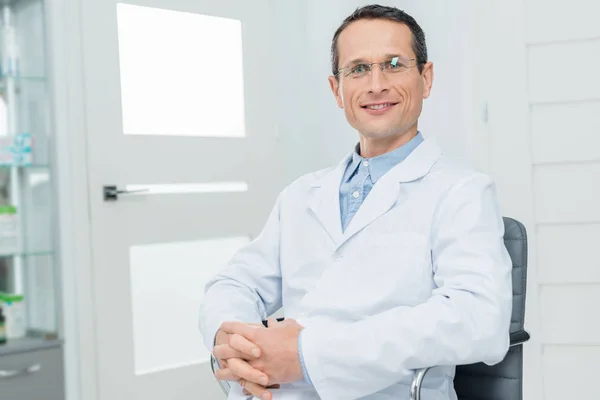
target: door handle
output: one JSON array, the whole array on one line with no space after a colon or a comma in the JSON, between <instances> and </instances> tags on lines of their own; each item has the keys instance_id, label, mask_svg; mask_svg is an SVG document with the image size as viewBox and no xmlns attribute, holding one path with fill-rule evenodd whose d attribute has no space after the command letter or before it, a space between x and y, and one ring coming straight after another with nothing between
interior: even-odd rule
<instances>
[{"instance_id":1,"label":"door handle","mask_svg":"<svg viewBox=\"0 0 600 400\"><path fill-rule=\"evenodd\" d=\"M32 374L41 370L41 365L39 364L35 364L28 367L18 370L0 370L0 379L6 379Z\"/></svg>"},{"instance_id":2,"label":"door handle","mask_svg":"<svg viewBox=\"0 0 600 400\"><path fill-rule=\"evenodd\" d=\"M149 189L127 190L122 190L118 189L116 185L105 185L103 188L103 197L105 201L114 201L118 200L118 195L123 195L132 194L140 192L147 192Z\"/></svg>"}]
</instances>

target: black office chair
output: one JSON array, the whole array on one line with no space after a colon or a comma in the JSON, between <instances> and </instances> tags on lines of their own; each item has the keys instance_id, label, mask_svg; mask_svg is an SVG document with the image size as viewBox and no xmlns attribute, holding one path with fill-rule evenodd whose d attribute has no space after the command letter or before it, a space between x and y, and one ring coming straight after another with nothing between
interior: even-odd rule
<instances>
[{"instance_id":1,"label":"black office chair","mask_svg":"<svg viewBox=\"0 0 600 400\"><path fill-rule=\"evenodd\" d=\"M491 366L481 363L457 366L454 381L454 386L459 400L522 400L523 364L523 345L530 337L524 328L528 248L526 229L521 223L513 219L503 218L505 227L504 242L512 260L513 306L510 330L510 348L508 353L501 363ZM420 394L421 384L428 369L424 369L415 372L415 376L411 388L411 400L420 400Z\"/></svg>"},{"instance_id":2,"label":"black office chair","mask_svg":"<svg viewBox=\"0 0 600 400\"><path fill-rule=\"evenodd\" d=\"M523 345L530 337L524 328L528 248L526 229L521 223L513 219L504 217L503 219L505 227L504 242L512 260L513 306L510 330L510 349L503 361L493 366L489 366L483 363L457 366L454 380L454 384L459 400L522 400L523 364ZM420 400L420 393L423 380L429 368L416 371L410 390L410 400ZM230 386L229 382L220 381L221 386L226 394L229 392ZM213 373L218 364L214 357L212 359Z\"/></svg>"}]
</instances>

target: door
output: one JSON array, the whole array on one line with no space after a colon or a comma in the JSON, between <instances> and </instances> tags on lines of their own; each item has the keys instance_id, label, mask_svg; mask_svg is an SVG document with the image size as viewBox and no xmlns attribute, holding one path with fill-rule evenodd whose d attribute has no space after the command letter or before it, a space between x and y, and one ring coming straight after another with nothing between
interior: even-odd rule
<instances>
[{"instance_id":1,"label":"door","mask_svg":"<svg viewBox=\"0 0 600 400\"><path fill-rule=\"evenodd\" d=\"M98 362L98 399L103 400L219 399L224 397L210 370L209 357L198 329L198 312L205 282L243 245L259 233L280 189L280 164L270 84L272 63L269 58L269 9L267 0L136 0L127 4L111 0L81 0L86 123L94 282L96 346Z\"/></svg>"}]
</instances>

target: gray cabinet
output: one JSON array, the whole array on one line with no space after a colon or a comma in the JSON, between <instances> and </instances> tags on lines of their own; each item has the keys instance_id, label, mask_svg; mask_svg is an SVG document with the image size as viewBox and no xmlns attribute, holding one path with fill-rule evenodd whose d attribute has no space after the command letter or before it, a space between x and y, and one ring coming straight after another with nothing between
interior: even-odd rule
<instances>
[{"instance_id":1,"label":"gray cabinet","mask_svg":"<svg viewBox=\"0 0 600 400\"><path fill-rule=\"evenodd\" d=\"M63 358L61 345L52 347L0 356L0 400L64 400L63 369Z\"/></svg>"}]
</instances>

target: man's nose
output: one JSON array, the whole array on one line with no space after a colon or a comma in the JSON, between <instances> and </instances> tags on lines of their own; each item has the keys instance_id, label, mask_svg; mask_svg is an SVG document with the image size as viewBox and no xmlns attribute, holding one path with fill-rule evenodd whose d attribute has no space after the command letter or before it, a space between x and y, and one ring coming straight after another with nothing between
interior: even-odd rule
<instances>
[{"instance_id":1,"label":"man's nose","mask_svg":"<svg viewBox=\"0 0 600 400\"><path fill-rule=\"evenodd\" d=\"M382 66L378 64L373 64L370 73L370 80L371 92L378 93L389 89L389 83L387 75L383 71Z\"/></svg>"}]
</instances>

